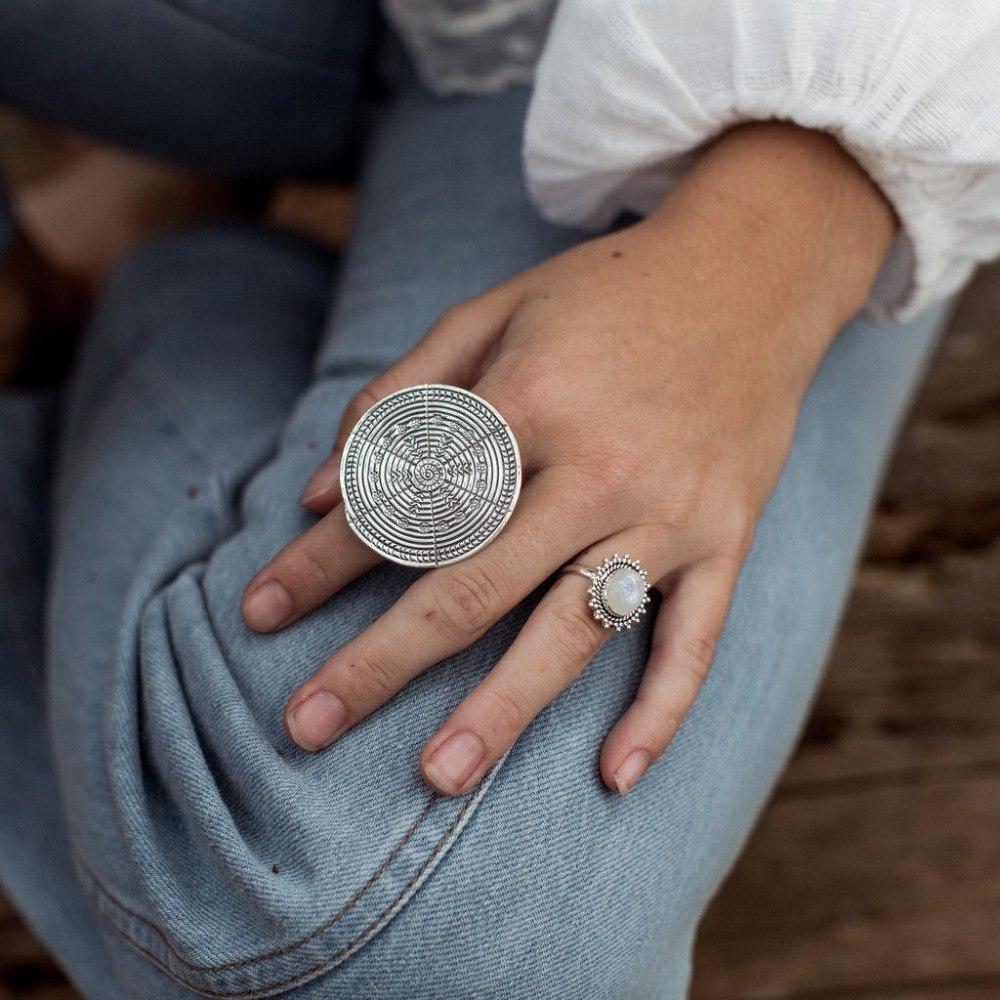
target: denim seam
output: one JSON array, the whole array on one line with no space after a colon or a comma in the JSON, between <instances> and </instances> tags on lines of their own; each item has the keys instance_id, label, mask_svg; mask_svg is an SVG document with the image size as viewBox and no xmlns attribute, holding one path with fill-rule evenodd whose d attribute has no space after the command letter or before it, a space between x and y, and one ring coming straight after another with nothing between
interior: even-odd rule
<instances>
[{"instance_id":1,"label":"denim seam","mask_svg":"<svg viewBox=\"0 0 1000 1000\"><path fill-rule=\"evenodd\" d=\"M268 960L285 956L304 946L345 917L360 901L363 896L381 877L396 858L401 850L422 825L429 815L437 796L432 793L421 812L379 867L338 911L300 939L271 951L215 965L206 965L190 962L177 952L164 931L159 925L131 908L112 893L78 852L78 860L90 878L114 904L130 916L142 922L161 938L165 946L177 960L187 968L196 972L221 972L261 963Z\"/></svg>"},{"instance_id":2,"label":"denim seam","mask_svg":"<svg viewBox=\"0 0 1000 1000\"><path fill-rule=\"evenodd\" d=\"M99 915L105 923L151 961L171 979L201 995L217 998L248 998L267 995L288 988L333 969L369 938L384 920L397 910L434 861L447 849L450 839L462 825L468 813L480 800L480 793L495 772L495 767L480 782L436 844L390 904L370 922L351 940L321 962L284 979L239 991L219 991L200 986L174 971L166 961L141 943L108 913L98 910ZM125 905L103 883L76 851L76 859L92 884L84 890L96 901L103 899L114 909L120 910L157 935L170 952L179 962L195 971L226 971L286 955L316 938L342 917L381 876L406 841L430 814L432 805L439 797L433 794L423 812L394 850L384 864L339 913L289 948L222 966L194 966L178 955L162 928Z\"/></svg>"}]
</instances>

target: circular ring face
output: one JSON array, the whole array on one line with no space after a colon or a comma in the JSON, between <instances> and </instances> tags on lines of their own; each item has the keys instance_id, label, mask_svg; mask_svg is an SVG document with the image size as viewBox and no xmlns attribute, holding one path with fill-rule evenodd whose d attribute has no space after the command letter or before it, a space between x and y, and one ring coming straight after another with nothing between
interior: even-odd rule
<instances>
[{"instance_id":1,"label":"circular ring face","mask_svg":"<svg viewBox=\"0 0 1000 1000\"><path fill-rule=\"evenodd\" d=\"M510 518L519 496L521 477L520 455L512 431L493 406L473 393L457 387L431 384L405 388L382 398L364 413L346 441L341 464L341 484L347 522L360 540L386 559L408 566L442 566L466 558L490 543Z\"/></svg>"},{"instance_id":2,"label":"circular ring face","mask_svg":"<svg viewBox=\"0 0 1000 1000\"><path fill-rule=\"evenodd\" d=\"M647 572L637 560L627 555L615 553L590 573L591 585L588 590L589 599L588 604L596 621L606 629L631 629L643 616L650 601Z\"/></svg>"}]
</instances>

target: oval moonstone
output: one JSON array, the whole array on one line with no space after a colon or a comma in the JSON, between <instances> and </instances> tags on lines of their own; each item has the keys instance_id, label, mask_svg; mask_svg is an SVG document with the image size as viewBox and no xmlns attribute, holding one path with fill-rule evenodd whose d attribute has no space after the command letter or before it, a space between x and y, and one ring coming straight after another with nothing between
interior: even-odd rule
<instances>
[{"instance_id":1,"label":"oval moonstone","mask_svg":"<svg viewBox=\"0 0 1000 1000\"><path fill-rule=\"evenodd\" d=\"M646 585L641 575L636 571L628 567L621 567L609 574L602 590L602 600L606 607L615 615L625 618L633 614L640 606L646 593Z\"/></svg>"}]
</instances>

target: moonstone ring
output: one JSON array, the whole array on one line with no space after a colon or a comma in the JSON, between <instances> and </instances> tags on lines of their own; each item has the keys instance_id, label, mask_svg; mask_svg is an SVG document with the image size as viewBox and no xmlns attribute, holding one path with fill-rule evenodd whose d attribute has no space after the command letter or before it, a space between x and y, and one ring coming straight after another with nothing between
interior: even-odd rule
<instances>
[{"instance_id":1,"label":"moonstone ring","mask_svg":"<svg viewBox=\"0 0 1000 1000\"><path fill-rule=\"evenodd\" d=\"M648 580L648 574L637 560L627 555L616 553L603 561L595 570L578 563L570 563L563 568L563 572L577 573L590 581L588 602L594 617L605 629L629 629L639 621L650 602Z\"/></svg>"}]
</instances>

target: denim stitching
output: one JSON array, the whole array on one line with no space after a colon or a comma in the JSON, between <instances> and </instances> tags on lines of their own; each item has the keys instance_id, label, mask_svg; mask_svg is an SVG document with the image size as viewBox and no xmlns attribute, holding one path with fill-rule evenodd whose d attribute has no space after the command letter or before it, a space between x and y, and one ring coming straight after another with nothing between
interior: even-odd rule
<instances>
[{"instance_id":1,"label":"denim stitching","mask_svg":"<svg viewBox=\"0 0 1000 1000\"><path fill-rule=\"evenodd\" d=\"M157 924L131 908L117 897L103 882L78 852L77 860L90 878L112 903L130 916L142 922L160 937L168 951L185 967L195 972L223 972L285 956L307 944L346 916L360 901L363 896L381 877L429 815L437 795L432 793L420 814L380 866L338 911L302 938L272 951L216 965L202 965L188 961L175 949L165 931Z\"/></svg>"},{"instance_id":2,"label":"denim stitching","mask_svg":"<svg viewBox=\"0 0 1000 1000\"><path fill-rule=\"evenodd\" d=\"M351 952L358 943L364 941L386 916L392 912L442 850L454 831L462 822L467 812L478 800L474 793L469 798L427 857L391 903L353 939L339 949L329 958L286 979L240 991L221 991L207 989L181 977L166 965L163 960L143 946L108 914L99 911L99 916L133 947L144 955L165 974L174 981L202 995L217 998L247 998L294 986L337 966L341 957ZM78 856L97 888L111 902L158 933L171 952L185 965L191 966L173 950L161 928L122 904L103 884ZM298 947L312 939L336 921L330 920L292 948ZM420 823L429 813L429 807L438 796L432 795L424 814L419 819ZM212 971L222 971L225 966L207 968ZM261 958L275 957L288 952L279 952L274 955ZM384 866L375 874L381 876ZM485 776L477 786L477 790L485 780ZM402 840L396 850L404 844ZM368 888L366 883L361 892Z\"/></svg>"}]
</instances>

